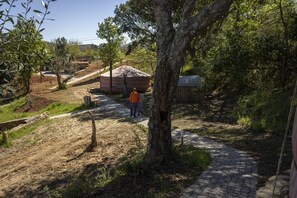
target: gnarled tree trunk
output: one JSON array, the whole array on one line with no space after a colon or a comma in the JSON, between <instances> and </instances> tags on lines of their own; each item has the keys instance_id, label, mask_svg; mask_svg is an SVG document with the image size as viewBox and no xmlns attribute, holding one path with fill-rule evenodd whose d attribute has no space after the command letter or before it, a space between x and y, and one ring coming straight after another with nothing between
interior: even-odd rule
<instances>
[{"instance_id":1,"label":"gnarled tree trunk","mask_svg":"<svg viewBox=\"0 0 297 198\"><path fill-rule=\"evenodd\" d=\"M194 15L196 0L186 0L183 7L182 13L182 17L179 23L178 27L174 27L172 17L172 10L173 0L154 0L154 9L157 25L157 45L158 49L157 54L157 65L154 82L153 92L151 100L151 113L149 119L149 137L147 153L147 160L153 164L160 164L170 156L171 152L172 137L171 136L171 117L172 103L176 88L181 67L184 65L184 58L189 45L192 40L216 21L226 16L233 1L231 0L217 0L203 8L199 13Z\"/></svg>"},{"instance_id":2,"label":"gnarled tree trunk","mask_svg":"<svg viewBox=\"0 0 297 198\"><path fill-rule=\"evenodd\" d=\"M91 143L86 149L85 151L87 152L91 152L94 151L94 150L97 146L98 145L96 135L96 128L95 119L93 115L90 111L86 112L90 115L92 122L92 130Z\"/></svg>"}]
</instances>

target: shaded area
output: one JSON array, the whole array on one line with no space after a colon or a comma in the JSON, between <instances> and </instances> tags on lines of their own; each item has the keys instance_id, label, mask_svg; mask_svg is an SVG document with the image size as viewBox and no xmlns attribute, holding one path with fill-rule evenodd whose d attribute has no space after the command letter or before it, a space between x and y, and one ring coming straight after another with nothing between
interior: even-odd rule
<instances>
[{"instance_id":1,"label":"shaded area","mask_svg":"<svg viewBox=\"0 0 297 198\"><path fill-rule=\"evenodd\" d=\"M235 108L235 105L229 102L224 101L215 99L216 100L204 100L198 103L175 103L173 106L173 112L172 112L175 119L187 117L189 116L193 118L198 118L203 121L210 122L219 122L224 123L235 124L236 120L234 116L232 116L232 114Z\"/></svg>"},{"instance_id":2,"label":"shaded area","mask_svg":"<svg viewBox=\"0 0 297 198\"><path fill-rule=\"evenodd\" d=\"M237 125L231 125L219 123L214 123L204 122L198 119L182 119L173 121L173 126L183 129L190 132L197 133L197 134L225 144L237 149L248 152L258 163L259 185L260 186L264 185L268 178L276 173L277 166L280 152L283 135L282 133L256 132L249 130L243 128ZM281 169L282 171L286 170L290 168L292 158L291 151L291 138L287 140L286 148Z\"/></svg>"}]
</instances>

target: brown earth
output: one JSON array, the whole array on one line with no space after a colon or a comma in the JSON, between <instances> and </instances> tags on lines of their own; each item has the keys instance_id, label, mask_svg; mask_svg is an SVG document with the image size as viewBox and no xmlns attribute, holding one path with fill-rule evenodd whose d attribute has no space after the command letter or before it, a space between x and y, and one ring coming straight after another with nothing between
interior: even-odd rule
<instances>
[{"instance_id":1,"label":"brown earth","mask_svg":"<svg viewBox=\"0 0 297 198\"><path fill-rule=\"evenodd\" d=\"M97 138L99 145L95 152L82 154L90 142L91 130L91 121L87 118L69 118L57 119L47 125L40 127L31 134L13 142L13 146L9 148L0 147L0 197L45 197L49 191L56 190L68 183L88 166L105 167L115 166L115 164L121 163L121 159L127 154L127 152L137 144L145 145L146 137L143 130L122 119L112 112L106 112L100 111L96 116ZM40 76L34 75L31 81L31 93L26 97L29 102L18 110L18 112L36 111L46 106L55 101L60 101L79 104L83 102L82 97L89 94L88 90L99 86L97 77L91 77L83 81L88 83L77 84L65 90L53 90L48 88L55 86L57 82L55 77L44 77L41 81Z\"/></svg>"},{"instance_id":2,"label":"brown earth","mask_svg":"<svg viewBox=\"0 0 297 198\"><path fill-rule=\"evenodd\" d=\"M70 86L65 90L61 90L51 89L58 84L55 78L51 78L51 80L46 80L40 83L38 80L40 76L33 76L32 78L35 83L32 83L31 88L32 89L31 94L32 95L40 97L45 98L52 101L58 101L77 104L82 104L83 102L83 96L88 95L92 96L87 92L92 88L98 88L99 86L99 80L97 76L90 77L86 79L71 86Z\"/></svg>"},{"instance_id":3,"label":"brown earth","mask_svg":"<svg viewBox=\"0 0 297 198\"><path fill-rule=\"evenodd\" d=\"M99 111L95 114L96 120L97 134L97 138L99 145L95 152L87 153L82 154L90 142L91 130L91 123L90 119L86 117L80 118L69 118L57 119L45 126L41 126L31 134L13 142L13 147L4 149L0 147L0 197L44 197L69 183L87 167L92 166L98 168L107 168L122 163L122 160L133 147L146 144L146 135L143 130L130 123L125 121L112 112Z\"/></svg>"},{"instance_id":4,"label":"brown earth","mask_svg":"<svg viewBox=\"0 0 297 198\"><path fill-rule=\"evenodd\" d=\"M18 113L31 112L33 112L38 111L42 109L55 102L54 100L50 100L46 98L29 94L25 98L26 102L27 103L15 111Z\"/></svg>"}]
</instances>

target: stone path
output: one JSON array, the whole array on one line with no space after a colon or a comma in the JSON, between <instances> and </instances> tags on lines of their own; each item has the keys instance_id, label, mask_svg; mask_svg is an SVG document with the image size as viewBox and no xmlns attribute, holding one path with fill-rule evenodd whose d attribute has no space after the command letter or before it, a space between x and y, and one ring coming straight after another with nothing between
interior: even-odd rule
<instances>
[{"instance_id":1,"label":"stone path","mask_svg":"<svg viewBox=\"0 0 297 198\"><path fill-rule=\"evenodd\" d=\"M203 137L201 137L196 134L174 129L172 132L173 139L180 140L183 134L185 144L190 144L208 151L212 157L212 161L208 168L199 176L195 182L182 193L181 197L184 198L193 198L191 197L206 198L218 197L227 198L238 198L255 197L256 193L258 180L257 175L257 163L246 153L232 148ZM100 107L92 110L94 111L102 109L119 112L122 116L129 117L130 113L128 108L115 102L104 95L100 94L96 94L95 96L100 102ZM137 123L147 127L148 118L144 117L139 117L135 119Z\"/></svg>"}]
</instances>

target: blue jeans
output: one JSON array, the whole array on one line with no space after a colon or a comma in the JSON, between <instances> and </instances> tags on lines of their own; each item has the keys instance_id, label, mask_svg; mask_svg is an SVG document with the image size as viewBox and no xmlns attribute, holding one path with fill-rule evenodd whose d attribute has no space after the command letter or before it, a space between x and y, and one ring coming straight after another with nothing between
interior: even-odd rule
<instances>
[{"instance_id":1,"label":"blue jeans","mask_svg":"<svg viewBox=\"0 0 297 198\"><path fill-rule=\"evenodd\" d=\"M130 103L130 116L133 117L131 116L136 117L137 105L137 103Z\"/></svg>"}]
</instances>

